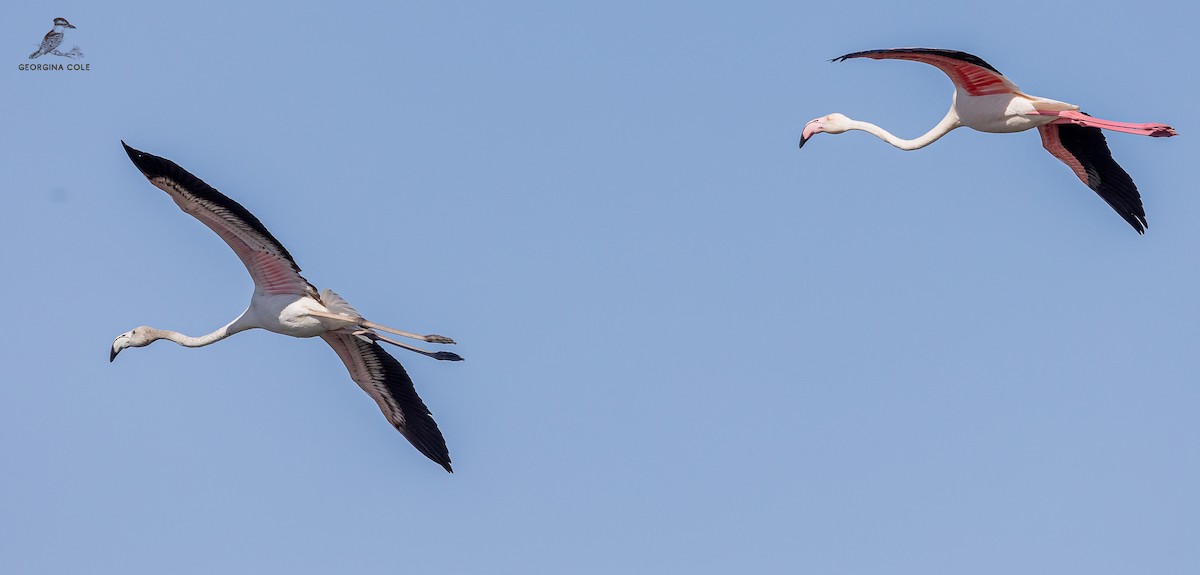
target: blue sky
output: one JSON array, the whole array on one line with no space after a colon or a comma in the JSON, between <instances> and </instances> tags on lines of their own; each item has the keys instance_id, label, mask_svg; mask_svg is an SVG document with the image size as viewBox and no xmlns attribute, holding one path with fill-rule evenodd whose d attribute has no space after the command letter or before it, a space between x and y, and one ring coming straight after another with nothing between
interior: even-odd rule
<instances>
[{"instance_id":1,"label":"blue sky","mask_svg":"<svg viewBox=\"0 0 1200 575\"><path fill-rule=\"evenodd\" d=\"M1189 165L1197 159L1193 33L1194 9L1181 3L1049 2L1007 13L985 4L865 2L851 8L795 2L707 4L677 2L347 3L314 7L220 3L168 8L154 2L11 4L0 21L5 59L0 175L9 205L0 234L8 324L0 399L0 571L117 573L390 572L499 573L1194 573L1200 568L1197 351L1199 204ZM253 331L196 351L162 342L106 362L113 336L141 324L202 335L234 318L248 304L252 283L230 250L139 175L118 140L174 160L246 206L288 247L315 286L334 289L375 322L455 337L467 362L449 364L398 352L446 436L457 472L449 476L397 435L324 343ZM849 51L910 45L960 49L982 57L1031 94L1077 103L1099 118L1174 124L1181 138L1108 137L1114 156L1140 185L1151 228L1140 237L1039 144L1037 134L993 135L959 130L919 152L900 152L863 133L819 137L795 149L804 122L835 110L913 138L939 121L952 87L938 70L909 62L827 61ZM69 18L89 72L19 72L56 15Z\"/></svg>"}]
</instances>

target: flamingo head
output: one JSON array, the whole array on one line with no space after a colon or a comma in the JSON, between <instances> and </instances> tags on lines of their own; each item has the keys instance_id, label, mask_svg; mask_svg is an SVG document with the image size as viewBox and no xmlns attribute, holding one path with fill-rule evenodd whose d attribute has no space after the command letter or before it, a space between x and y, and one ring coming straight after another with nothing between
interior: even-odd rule
<instances>
[{"instance_id":1,"label":"flamingo head","mask_svg":"<svg viewBox=\"0 0 1200 575\"><path fill-rule=\"evenodd\" d=\"M112 345L110 352L110 363L124 349L130 347L143 347L155 341L159 338L154 335L152 328L145 326L141 326L124 333L116 337Z\"/></svg>"},{"instance_id":2,"label":"flamingo head","mask_svg":"<svg viewBox=\"0 0 1200 575\"><path fill-rule=\"evenodd\" d=\"M842 133L850 129L850 125L851 119L844 115L839 113L833 113L811 120L804 126L799 144L800 149L813 135L820 133L826 133L837 134Z\"/></svg>"}]
</instances>

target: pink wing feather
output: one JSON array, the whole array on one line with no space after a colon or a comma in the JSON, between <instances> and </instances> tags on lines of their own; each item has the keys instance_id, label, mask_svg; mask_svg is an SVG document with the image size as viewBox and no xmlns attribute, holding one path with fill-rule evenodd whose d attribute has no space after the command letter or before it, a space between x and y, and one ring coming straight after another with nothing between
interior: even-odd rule
<instances>
[{"instance_id":1,"label":"pink wing feather","mask_svg":"<svg viewBox=\"0 0 1200 575\"><path fill-rule=\"evenodd\" d=\"M863 51L844 55L832 60L837 61L863 57L875 59L897 59L914 61L929 64L941 70L948 75L954 84L963 88L969 95L976 96L1019 92L1019 88L982 59L964 52L938 49L918 48L891 49Z\"/></svg>"}]
</instances>

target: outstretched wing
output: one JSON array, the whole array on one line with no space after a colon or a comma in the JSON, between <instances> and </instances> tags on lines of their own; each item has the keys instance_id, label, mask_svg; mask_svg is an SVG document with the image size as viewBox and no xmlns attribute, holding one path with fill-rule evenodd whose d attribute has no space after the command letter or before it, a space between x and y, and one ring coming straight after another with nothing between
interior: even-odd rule
<instances>
[{"instance_id":1,"label":"outstretched wing","mask_svg":"<svg viewBox=\"0 0 1200 575\"><path fill-rule=\"evenodd\" d=\"M1139 233L1143 233L1148 225L1139 191L1131 178L1113 159L1101 129L1070 124L1049 124L1038 128L1044 146L1049 152L1067 165L1083 182L1103 199Z\"/></svg>"},{"instance_id":2,"label":"outstretched wing","mask_svg":"<svg viewBox=\"0 0 1200 575\"><path fill-rule=\"evenodd\" d=\"M919 48L897 48L854 52L830 60L836 62L853 58L892 59L909 60L928 64L936 67L948 75L954 84L964 89L969 95L976 96L1019 92L1019 88L993 67L978 57L964 52L941 49Z\"/></svg>"},{"instance_id":3,"label":"outstretched wing","mask_svg":"<svg viewBox=\"0 0 1200 575\"><path fill-rule=\"evenodd\" d=\"M424 455L452 473L451 462L445 441L429 410L418 395L410 378L401 364L376 343L368 342L348 333L327 332L321 336L335 351L345 364L353 380L376 401L388 421L415 447Z\"/></svg>"},{"instance_id":4,"label":"outstretched wing","mask_svg":"<svg viewBox=\"0 0 1200 575\"><path fill-rule=\"evenodd\" d=\"M263 225L258 219L241 205L218 191L170 160L131 148L122 141L125 150L135 165L152 184L168 193L180 208L214 231L231 247L247 268L259 293L274 294L316 295L316 291L300 274L300 269L288 252Z\"/></svg>"}]
</instances>

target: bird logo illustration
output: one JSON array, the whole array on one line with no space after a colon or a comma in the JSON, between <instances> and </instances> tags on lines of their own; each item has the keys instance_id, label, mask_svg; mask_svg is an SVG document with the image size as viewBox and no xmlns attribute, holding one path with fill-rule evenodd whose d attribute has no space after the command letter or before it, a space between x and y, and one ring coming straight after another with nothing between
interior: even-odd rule
<instances>
[{"instance_id":1,"label":"bird logo illustration","mask_svg":"<svg viewBox=\"0 0 1200 575\"><path fill-rule=\"evenodd\" d=\"M68 52L61 52L57 50L64 38L64 30L68 28L75 29L76 27L68 22L65 18L54 18L54 25L51 31L46 33L38 49L29 56L29 59L35 59L46 54L51 54L71 58L79 58L83 57L83 53L77 46Z\"/></svg>"}]
</instances>

